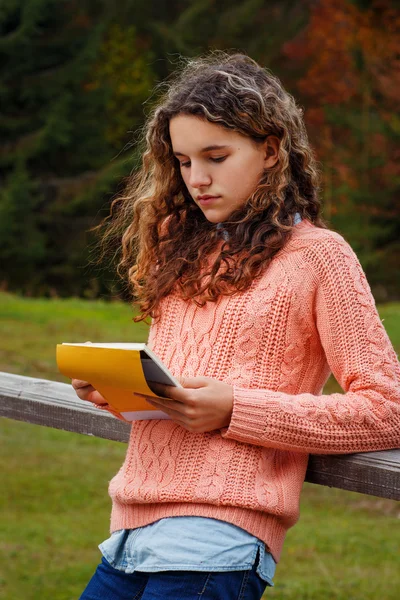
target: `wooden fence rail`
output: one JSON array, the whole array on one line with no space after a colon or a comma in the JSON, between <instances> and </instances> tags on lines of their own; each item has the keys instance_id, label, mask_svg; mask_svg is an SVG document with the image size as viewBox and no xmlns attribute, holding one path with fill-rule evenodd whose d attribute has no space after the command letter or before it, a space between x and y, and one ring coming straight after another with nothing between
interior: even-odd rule
<instances>
[{"instance_id":1,"label":"wooden fence rail","mask_svg":"<svg viewBox=\"0 0 400 600\"><path fill-rule=\"evenodd\" d=\"M127 443L131 426L115 418L111 414L78 399L70 385L61 383L0 372L0 416L31 423ZM309 482L391 499L400 500L400 449L386 451L347 455L333 456L311 455L305 480Z\"/></svg>"}]
</instances>

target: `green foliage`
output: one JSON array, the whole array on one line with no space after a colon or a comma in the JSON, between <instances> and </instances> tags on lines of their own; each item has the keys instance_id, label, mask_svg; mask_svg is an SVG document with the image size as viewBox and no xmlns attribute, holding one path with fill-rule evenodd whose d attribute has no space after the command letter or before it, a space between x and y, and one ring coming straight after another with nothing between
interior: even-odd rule
<instances>
[{"instance_id":1,"label":"green foliage","mask_svg":"<svg viewBox=\"0 0 400 600\"><path fill-rule=\"evenodd\" d=\"M400 130L395 91L398 48L395 33L399 20L391 0L380 3L350 0L294 3L290 0L265 2L258 0L169 0L119 0L1 0L0 11L0 101L0 217L0 279L2 287L37 294L93 296L119 290L111 264L104 272L91 265L95 255L95 236L89 231L107 213L111 200L126 175L138 164L137 144L145 116L154 101L151 89L177 67L179 52L190 57L213 47L243 50L273 70L306 109L308 131L324 171L323 192L327 220L345 236L358 253L378 299L398 298L398 265L395 259L400 237L398 218L399 171L396 161Z\"/></svg>"},{"instance_id":2,"label":"green foliage","mask_svg":"<svg viewBox=\"0 0 400 600\"><path fill-rule=\"evenodd\" d=\"M138 36L134 27L125 30L113 22L114 14L109 0L74 2L53 0L9 0L0 6L0 61L7 66L0 75L0 95L3 111L0 117L0 181L4 181L0 201L1 223L0 256L2 285L13 289L36 294L96 295L109 288L110 271L100 272L90 266L89 247L95 243L95 236L88 231L106 214L111 199L121 181L130 171L135 163L135 155L128 151L131 131L137 128L143 118L143 103L152 86L154 77L150 65L152 58L144 40ZM125 145L126 149L119 158L115 156Z\"/></svg>"},{"instance_id":3,"label":"green foliage","mask_svg":"<svg viewBox=\"0 0 400 600\"><path fill-rule=\"evenodd\" d=\"M0 281L11 281L13 287L20 287L26 280L35 281L35 265L42 260L45 254L45 240L38 224L38 220L35 211L38 201L35 186L30 180L24 165L20 163L9 177L3 189L0 193L0 253L2 257L0 264Z\"/></svg>"},{"instance_id":4,"label":"green foliage","mask_svg":"<svg viewBox=\"0 0 400 600\"><path fill-rule=\"evenodd\" d=\"M102 86L106 89L106 98L107 124L105 133L107 139L116 149L120 148L121 142L126 136L128 131L139 127L143 119L141 107L150 94L154 83L154 76L149 66L154 59L153 55L148 50L138 43L136 28L132 26L124 28L114 23L107 32L107 36L102 45L93 78L93 82L87 85L91 88L95 88Z\"/></svg>"}]
</instances>

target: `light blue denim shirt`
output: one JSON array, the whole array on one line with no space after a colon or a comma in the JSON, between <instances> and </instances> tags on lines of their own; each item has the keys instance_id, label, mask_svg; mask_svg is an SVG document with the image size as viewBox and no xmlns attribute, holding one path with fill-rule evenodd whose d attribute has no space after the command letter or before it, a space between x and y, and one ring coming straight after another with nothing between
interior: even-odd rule
<instances>
[{"instance_id":1,"label":"light blue denim shirt","mask_svg":"<svg viewBox=\"0 0 400 600\"><path fill-rule=\"evenodd\" d=\"M215 519L193 516L164 518L144 527L128 530L120 530L112 534L110 538L98 546L104 557L114 568L129 573L136 571L147 572L170 571L237 571L252 569L259 550L259 558L257 566L257 573L268 585L273 586L273 577L275 572L276 564L271 554L266 551L264 543L244 530L232 524Z\"/></svg>"},{"instance_id":2,"label":"light blue denim shirt","mask_svg":"<svg viewBox=\"0 0 400 600\"><path fill-rule=\"evenodd\" d=\"M271 554L266 551L264 543L244 530L232 524L211 518L185 516L162 519L144 527L114 532L111 537L98 546L105 558L114 568L131 574L136 570L143 572L153 572L173 570L202 571L232 571L247 570L252 568L259 552L257 573L268 585L273 586L273 577L275 572L276 564ZM295 213L294 226L302 221L300 214ZM218 224L217 228L221 230L224 240L227 232L223 231L223 224Z\"/></svg>"},{"instance_id":3,"label":"light blue denim shirt","mask_svg":"<svg viewBox=\"0 0 400 600\"><path fill-rule=\"evenodd\" d=\"M299 213L295 213L294 220L294 225L296 225L302 221L301 215Z\"/></svg>"}]
</instances>

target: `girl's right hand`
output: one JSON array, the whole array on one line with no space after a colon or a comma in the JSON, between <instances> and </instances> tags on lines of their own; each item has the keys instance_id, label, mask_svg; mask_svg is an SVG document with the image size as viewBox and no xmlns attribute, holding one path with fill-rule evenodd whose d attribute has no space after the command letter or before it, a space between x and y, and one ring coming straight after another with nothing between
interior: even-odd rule
<instances>
[{"instance_id":1,"label":"girl's right hand","mask_svg":"<svg viewBox=\"0 0 400 600\"><path fill-rule=\"evenodd\" d=\"M80 399L94 403L100 405L107 405L108 403L106 399L92 386L89 382L77 379L72 379L72 385L77 395Z\"/></svg>"}]
</instances>

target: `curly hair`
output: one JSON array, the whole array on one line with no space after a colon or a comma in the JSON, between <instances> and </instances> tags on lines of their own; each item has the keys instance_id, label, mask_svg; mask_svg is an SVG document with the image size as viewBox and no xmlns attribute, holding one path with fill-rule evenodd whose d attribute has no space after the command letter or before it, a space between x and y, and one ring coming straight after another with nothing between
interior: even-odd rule
<instances>
[{"instance_id":1,"label":"curly hair","mask_svg":"<svg viewBox=\"0 0 400 600\"><path fill-rule=\"evenodd\" d=\"M302 111L277 78L245 54L212 51L206 55L194 58L181 58L181 66L162 85L163 93L143 127L141 168L128 178L125 190L112 204L111 215L103 241L122 234L121 252L117 271L128 280L141 314L135 320L143 320L148 316L157 317L160 301L172 291L202 306L208 301L216 301L220 295L231 295L247 289L268 266L272 258L284 245L291 235L295 213L321 227L326 227L320 216L320 202L318 197L319 175L304 124ZM262 143L269 134L279 138L279 156L275 166L263 171L258 185L243 207L235 211L223 225L229 239L221 243L220 228L207 220L188 192L181 175L179 162L173 153L169 130L170 119L178 115L192 115L251 138L255 143Z\"/></svg>"}]
</instances>

